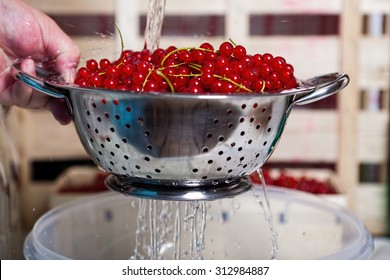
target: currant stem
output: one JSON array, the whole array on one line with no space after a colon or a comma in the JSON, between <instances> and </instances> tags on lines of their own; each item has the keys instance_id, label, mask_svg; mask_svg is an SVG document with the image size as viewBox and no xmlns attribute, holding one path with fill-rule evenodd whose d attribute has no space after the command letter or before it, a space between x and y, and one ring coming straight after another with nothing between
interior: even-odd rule
<instances>
[{"instance_id":1,"label":"currant stem","mask_svg":"<svg viewBox=\"0 0 390 280\"><path fill-rule=\"evenodd\" d=\"M190 67L196 70L199 70L200 72L201 68L201 65L193 63L190 63L189 66Z\"/></svg>"},{"instance_id":2,"label":"currant stem","mask_svg":"<svg viewBox=\"0 0 390 280\"><path fill-rule=\"evenodd\" d=\"M145 79L142 85L142 91L143 91L145 86L147 82L149 77L154 70L154 68L150 70L145 78Z\"/></svg>"},{"instance_id":3,"label":"currant stem","mask_svg":"<svg viewBox=\"0 0 390 280\"><path fill-rule=\"evenodd\" d=\"M122 34L117 24L115 22L114 24L116 29L120 37L121 47L121 53L123 53L124 49L124 42Z\"/></svg>"},{"instance_id":4,"label":"currant stem","mask_svg":"<svg viewBox=\"0 0 390 280\"><path fill-rule=\"evenodd\" d=\"M238 46L237 45L230 37L229 40L234 46Z\"/></svg>"},{"instance_id":5,"label":"currant stem","mask_svg":"<svg viewBox=\"0 0 390 280\"><path fill-rule=\"evenodd\" d=\"M159 75L165 80L170 88L171 92L173 93L175 92L174 87L172 83L166 75L161 71L159 70L161 69L157 69L156 72Z\"/></svg>"},{"instance_id":6,"label":"currant stem","mask_svg":"<svg viewBox=\"0 0 390 280\"><path fill-rule=\"evenodd\" d=\"M247 88L241 84L239 84L235 82L230 79L223 76L217 75L218 74L213 74L214 77L222 80L227 81L233 84L241 89L245 90L249 92L253 92L253 91Z\"/></svg>"},{"instance_id":7,"label":"currant stem","mask_svg":"<svg viewBox=\"0 0 390 280\"><path fill-rule=\"evenodd\" d=\"M263 93L265 88L265 84L266 86L265 80L262 81L262 86L261 93Z\"/></svg>"}]
</instances>

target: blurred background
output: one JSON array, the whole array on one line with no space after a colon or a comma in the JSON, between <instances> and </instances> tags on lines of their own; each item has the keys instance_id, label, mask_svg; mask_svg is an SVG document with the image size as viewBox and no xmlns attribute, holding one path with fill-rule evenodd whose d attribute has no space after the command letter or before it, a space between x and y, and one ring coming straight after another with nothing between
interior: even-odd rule
<instances>
[{"instance_id":1,"label":"blurred background","mask_svg":"<svg viewBox=\"0 0 390 280\"><path fill-rule=\"evenodd\" d=\"M336 191L326 196L348 208L361 219L372 234L377 237L390 236L388 167L389 149L390 71L390 0L211 0L167 0L160 48L174 45L178 47L197 46L206 41L216 46L230 38L247 48L248 53L269 53L282 56L294 66L296 75L300 80L333 72L345 72L352 78L347 88L334 96L293 110L279 145L265 167L276 174L286 171L288 175L298 180L303 177L330 184ZM101 183L102 175L93 165L80 143L73 125L61 126L46 111L11 108L6 112L2 112L0 127L2 131L0 142L6 151L1 158L0 178L1 198L0 244L1 258L23 258L21 251L23 237L32 227L37 219L51 208L70 200L105 190ZM126 49L141 50L144 45L144 33L148 0L25 0L50 16L73 38L82 51L82 65L87 59L116 58L120 51L120 44L114 25L115 21L122 32Z\"/></svg>"}]
</instances>

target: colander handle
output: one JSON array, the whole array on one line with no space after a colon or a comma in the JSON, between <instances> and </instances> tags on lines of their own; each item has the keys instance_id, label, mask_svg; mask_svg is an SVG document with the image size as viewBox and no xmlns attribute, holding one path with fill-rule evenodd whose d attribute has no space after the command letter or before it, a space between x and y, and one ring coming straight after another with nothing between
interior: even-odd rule
<instances>
[{"instance_id":1,"label":"colander handle","mask_svg":"<svg viewBox=\"0 0 390 280\"><path fill-rule=\"evenodd\" d=\"M68 90L59 86L53 84L49 82L51 76L55 75L51 72L47 72L40 68L36 67L36 72L37 76L32 76L20 70L20 64L16 62L11 68L11 73L14 77L16 79L20 81L30 87L43 93L55 98L63 98L67 99Z\"/></svg>"},{"instance_id":2,"label":"colander handle","mask_svg":"<svg viewBox=\"0 0 390 280\"><path fill-rule=\"evenodd\" d=\"M344 73L340 73L336 72L330 74L319 76L303 81L303 85L311 86L315 86L314 90L308 93L301 95L297 96L293 103L297 105L303 105L318 101L319 100L338 92L347 86L349 82L349 76Z\"/></svg>"}]
</instances>

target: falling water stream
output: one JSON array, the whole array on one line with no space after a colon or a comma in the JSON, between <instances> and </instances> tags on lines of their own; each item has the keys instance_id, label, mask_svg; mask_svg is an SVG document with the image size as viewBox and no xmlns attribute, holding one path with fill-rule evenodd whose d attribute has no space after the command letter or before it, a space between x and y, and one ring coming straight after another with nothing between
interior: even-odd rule
<instances>
[{"instance_id":1,"label":"falling water stream","mask_svg":"<svg viewBox=\"0 0 390 280\"><path fill-rule=\"evenodd\" d=\"M147 19L145 33L145 40L146 48L152 52L158 48L160 43L161 33L164 16L165 10L166 0L149 0L148 6Z\"/></svg>"},{"instance_id":2,"label":"falling water stream","mask_svg":"<svg viewBox=\"0 0 390 280\"><path fill-rule=\"evenodd\" d=\"M205 247L205 235L207 211L207 206L205 201L168 201L148 199L140 199L137 221L137 226L135 238L135 248L131 259L188 259L199 260L203 259L203 251ZM158 48L160 40L166 0L149 0L146 29L145 30L145 47L152 51ZM255 187L252 188L253 194L256 200L261 207L270 230L272 244L271 259L276 259L278 251L277 240L277 234L274 229L268 194L262 171L259 169L258 174L262 183L261 188Z\"/></svg>"}]
</instances>

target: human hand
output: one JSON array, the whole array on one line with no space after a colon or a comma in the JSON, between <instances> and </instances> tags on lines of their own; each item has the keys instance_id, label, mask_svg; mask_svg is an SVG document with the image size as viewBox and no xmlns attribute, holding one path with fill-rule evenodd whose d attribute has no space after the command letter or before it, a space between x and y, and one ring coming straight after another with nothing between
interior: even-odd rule
<instances>
[{"instance_id":1,"label":"human hand","mask_svg":"<svg viewBox=\"0 0 390 280\"><path fill-rule=\"evenodd\" d=\"M34 8L19 0L0 0L0 10L1 14L0 21L0 104L9 106L14 105L24 108L36 109L37 108L44 108L51 111L54 117L62 124L67 124L71 121L71 117L63 100L52 98L46 95L33 90L29 87L15 80L9 71L11 65L17 59L21 59L21 70L31 75L35 75L34 66L34 60L39 61L48 60L54 62L56 70L63 75L68 82L74 81L73 80L80 56L80 51L76 45L56 24L51 18Z\"/></svg>"}]
</instances>

